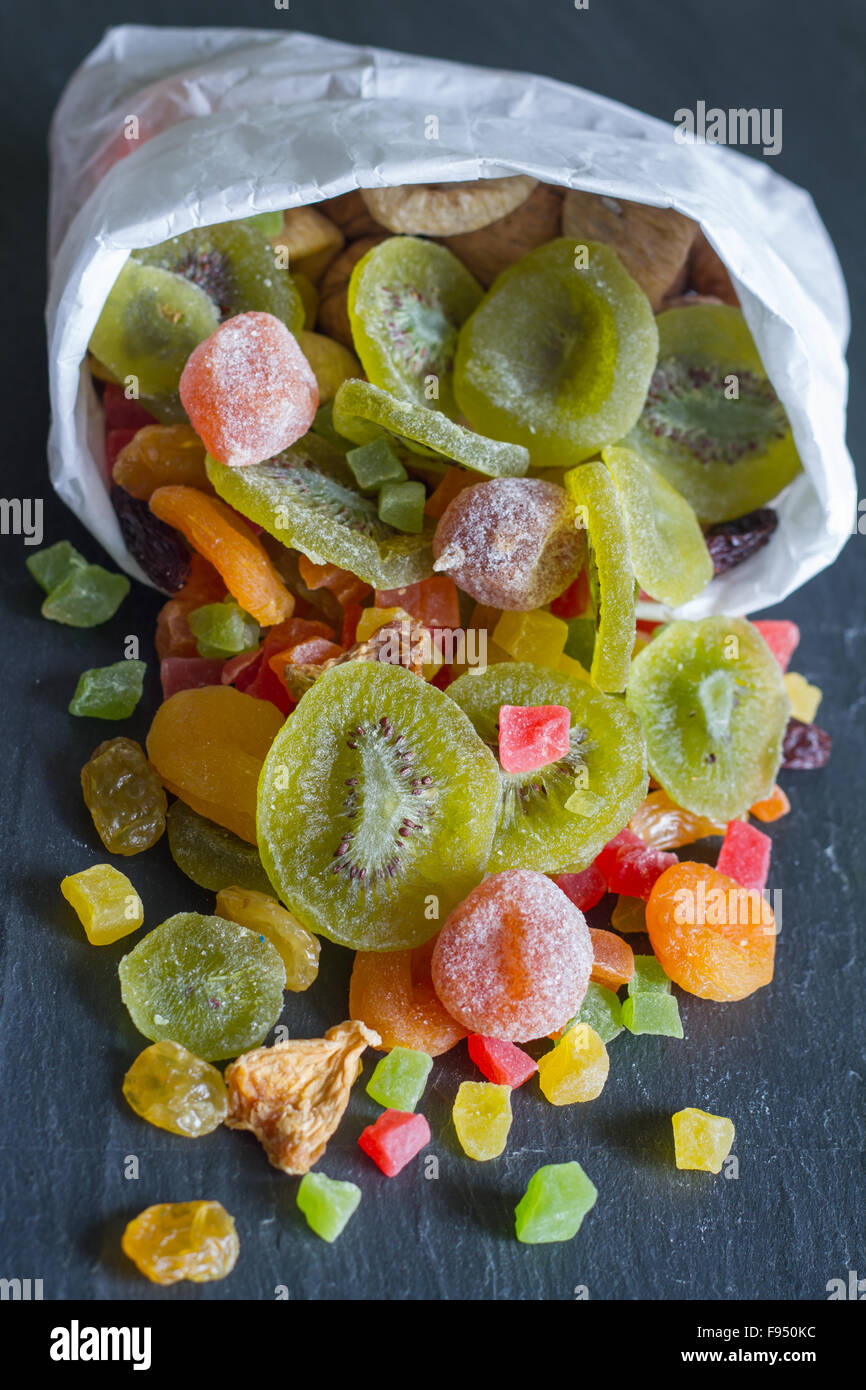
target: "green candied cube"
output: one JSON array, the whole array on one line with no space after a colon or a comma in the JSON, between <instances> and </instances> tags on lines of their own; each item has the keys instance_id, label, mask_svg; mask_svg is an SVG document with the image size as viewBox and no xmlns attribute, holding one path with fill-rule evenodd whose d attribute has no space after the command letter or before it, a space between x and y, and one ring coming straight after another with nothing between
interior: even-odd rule
<instances>
[{"instance_id":1,"label":"green candied cube","mask_svg":"<svg viewBox=\"0 0 866 1390\"><path fill-rule=\"evenodd\" d=\"M597 1198L597 1189L576 1161L547 1165L538 1169L530 1180L525 1193L515 1209L516 1238L523 1243L538 1244L569 1240L576 1235L584 1218L594 1205Z\"/></svg>"},{"instance_id":2,"label":"green candied cube","mask_svg":"<svg viewBox=\"0 0 866 1390\"><path fill-rule=\"evenodd\" d=\"M105 667L85 670L79 678L75 693L68 708L69 712L74 715L115 720L129 717L135 709L142 695L146 663L140 660L125 659Z\"/></svg>"},{"instance_id":3,"label":"green candied cube","mask_svg":"<svg viewBox=\"0 0 866 1390\"><path fill-rule=\"evenodd\" d=\"M623 1031L622 1008L616 993L598 984L590 982L586 995L579 1011L566 1025L558 1041L562 1041L568 1031L578 1023L585 1023L594 1030L605 1044L613 1040Z\"/></svg>"},{"instance_id":4,"label":"green candied cube","mask_svg":"<svg viewBox=\"0 0 866 1390\"><path fill-rule=\"evenodd\" d=\"M345 458L361 490L377 491L387 483L397 483L406 480L407 474L389 438L381 436L364 445L349 450Z\"/></svg>"},{"instance_id":5,"label":"green candied cube","mask_svg":"<svg viewBox=\"0 0 866 1390\"><path fill-rule=\"evenodd\" d=\"M76 570L86 567L87 561L68 541L62 540L51 546L38 550L25 561L26 566L31 575L42 588L49 594Z\"/></svg>"},{"instance_id":6,"label":"green candied cube","mask_svg":"<svg viewBox=\"0 0 866 1390\"><path fill-rule=\"evenodd\" d=\"M682 1039L684 1035L677 1000L672 994L650 989L637 992L626 999L622 1007L622 1020L626 1028L634 1034L648 1034Z\"/></svg>"},{"instance_id":7,"label":"green candied cube","mask_svg":"<svg viewBox=\"0 0 866 1390\"><path fill-rule=\"evenodd\" d=\"M433 1062L430 1056L422 1052L397 1046L378 1062L366 1087L367 1094L383 1107L403 1112L413 1112L424 1090Z\"/></svg>"},{"instance_id":8,"label":"green candied cube","mask_svg":"<svg viewBox=\"0 0 866 1390\"><path fill-rule=\"evenodd\" d=\"M380 520L397 530L418 535L423 530L426 490L423 483L419 481L385 483L379 492L378 511Z\"/></svg>"},{"instance_id":9,"label":"green candied cube","mask_svg":"<svg viewBox=\"0 0 866 1390\"><path fill-rule=\"evenodd\" d=\"M204 605L192 611L188 617L189 626L195 637L199 655L208 658L228 658L257 647L260 637L259 624L233 600L228 600Z\"/></svg>"},{"instance_id":10,"label":"green candied cube","mask_svg":"<svg viewBox=\"0 0 866 1390\"><path fill-rule=\"evenodd\" d=\"M353 1183L331 1179L323 1174L311 1171L306 1173L302 1179L297 1192L297 1205L304 1215L310 1228L321 1238L330 1243L340 1235L359 1204L361 1199L361 1189Z\"/></svg>"},{"instance_id":11,"label":"green candied cube","mask_svg":"<svg viewBox=\"0 0 866 1390\"><path fill-rule=\"evenodd\" d=\"M671 989L671 981L654 955L636 955L634 957L634 973L627 986L629 996L646 993L663 994L669 994Z\"/></svg>"},{"instance_id":12,"label":"green candied cube","mask_svg":"<svg viewBox=\"0 0 866 1390\"><path fill-rule=\"evenodd\" d=\"M72 566L67 576L48 594L41 607L42 617L74 627L85 628L99 625L112 617L130 590L130 582L125 576L111 573L97 565Z\"/></svg>"},{"instance_id":13,"label":"green candied cube","mask_svg":"<svg viewBox=\"0 0 866 1390\"><path fill-rule=\"evenodd\" d=\"M270 211L253 215L243 220L249 226L260 231L262 235L268 238L278 236L283 229L284 221L283 211Z\"/></svg>"}]
</instances>

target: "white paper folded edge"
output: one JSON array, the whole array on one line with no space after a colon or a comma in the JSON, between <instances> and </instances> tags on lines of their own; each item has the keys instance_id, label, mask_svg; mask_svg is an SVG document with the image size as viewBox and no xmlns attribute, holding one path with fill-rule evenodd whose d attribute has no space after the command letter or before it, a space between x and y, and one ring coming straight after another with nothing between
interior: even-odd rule
<instances>
[{"instance_id":1,"label":"white paper folded edge","mask_svg":"<svg viewBox=\"0 0 866 1390\"><path fill-rule=\"evenodd\" d=\"M318 201L354 188L530 174L540 180L678 210L698 221L731 273L766 370L788 413L804 470L778 500L779 527L768 546L678 611L680 616L753 613L778 602L833 561L850 533L857 503L853 467L845 445L847 297L833 246L808 194L772 171L769 164L724 147L677 144L672 126L580 89L543 78L343 45L301 33L230 29L174 29L126 26L110 30L69 82L52 124L51 277L47 312L52 420L48 451L51 480L57 492L126 572L147 582L126 549L107 493L101 410L85 362L87 344L106 297L132 248L152 245L197 226ZM87 196L94 168L130 114L137 116L143 134L159 130L129 157L116 163Z\"/></svg>"}]
</instances>

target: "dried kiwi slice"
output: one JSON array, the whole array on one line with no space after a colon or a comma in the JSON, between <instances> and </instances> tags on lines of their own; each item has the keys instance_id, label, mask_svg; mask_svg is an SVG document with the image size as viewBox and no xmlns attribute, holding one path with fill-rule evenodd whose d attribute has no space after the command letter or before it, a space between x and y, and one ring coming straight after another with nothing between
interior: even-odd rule
<instances>
[{"instance_id":1,"label":"dried kiwi slice","mask_svg":"<svg viewBox=\"0 0 866 1390\"><path fill-rule=\"evenodd\" d=\"M567 467L620 439L638 420L656 361L658 338L650 302L610 248L594 241L580 248L571 238L559 238L532 252L501 274L460 333L455 363L455 393L462 412L475 429L528 447L534 468Z\"/></svg>"},{"instance_id":2,"label":"dried kiwi slice","mask_svg":"<svg viewBox=\"0 0 866 1390\"><path fill-rule=\"evenodd\" d=\"M635 608L635 582L627 528L614 484L603 464L592 460L565 474L564 484L587 531L589 580L595 613L596 632L592 653L591 676L602 691L622 692L627 684L636 631Z\"/></svg>"},{"instance_id":3,"label":"dried kiwi slice","mask_svg":"<svg viewBox=\"0 0 866 1390\"><path fill-rule=\"evenodd\" d=\"M791 710L778 663L760 633L747 620L718 616L695 621L676 621L661 629L634 660L626 697L629 707L638 715L646 738L650 771L673 800L690 811L723 823L744 815L750 806L770 795L781 761L784 732Z\"/></svg>"},{"instance_id":4,"label":"dried kiwi slice","mask_svg":"<svg viewBox=\"0 0 866 1390\"><path fill-rule=\"evenodd\" d=\"M433 574L432 529L413 535L401 533L379 519L376 500L362 494L342 455L320 436L311 433L272 460L242 468L229 468L208 455L206 459L207 474L218 495L285 545L302 551L313 563L330 563L350 571L378 589L398 587L419 581Z\"/></svg>"},{"instance_id":5,"label":"dried kiwi slice","mask_svg":"<svg viewBox=\"0 0 866 1390\"><path fill-rule=\"evenodd\" d=\"M416 451L431 450L434 456L446 458L489 477L526 475L529 467L529 452L518 444L508 443L476 433L450 420L440 411L433 411L403 400L369 383L354 379L343 382L334 399L333 422L338 433L358 444L365 444L384 434L393 434Z\"/></svg>"},{"instance_id":6,"label":"dried kiwi slice","mask_svg":"<svg viewBox=\"0 0 866 1390\"><path fill-rule=\"evenodd\" d=\"M436 407L452 417L456 411L451 378L458 330L483 297L482 287L451 252L440 245L414 237L391 237L373 247L355 266L349 283L348 310L354 346L370 382L424 408ZM427 393L429 377L436 377L438 396L432 401Z\"/></svg>"},{"instance_id":7,"label":"dried kiwi slice","mask_svg":"<svg viewBox=\"0 0 866 1390\"><path fill-rule=\"evenodd\" d=\"M455 702L402 667L376 663L351 663L328 670L303 697L271 747L260 777L257 826L260 855L275 889L288 908L310 929L355 950L378 951L413 948L430 937L482 876L496 821L499 781L495 760Z\"/></svg>"},{"instance_id":8,"label":"dried kiwi slice","mask_svg":"<svg viewBox=\"0 0 866 1390\"><path fill-rule=\"evenodd\" d=\"M273 945L255 932L223 918L192 913L178 913L153 929L121 960L118 968L122 998L137 1029L153 1041L174 1040L205 1061L232 1058L262 1042L281 1014L286 979L284 963Z\"/></svg>"},{"instance_id":9,"label":"dried kiwi slice","mask_svg":"<svg viewBox=\"0 0 866 1390\"><path fill-rule=\"evenodd\" d=\"M500 663L478 674L468 672L449 685L447 693L466 713L483 741L498 754L498 718L501 705L561 705L571 710L570 752L566 757L530 773L510 774L500 770L500 802L498 823L488 866L489 873L517 867L549 872L586 867L614 835L625 826L647 792L646 750L638 721L622 703L561 672L525 663Z\"/></svg>"},{"instance_id":10,"label":"dried kiwi slice","mask_svg":"<svg viewBox=\"0 0 866 1390\"><path fill-rule=\"evenodd\" d=\"M689 504L665 479L631 449L616 446L603 450L602 458L613 479L628 535L630 554L635 576L642 589L659 602L675 607L697 596L713 578L713 563L695 513Z\"/></svg>"},{"instance_id":11,"label":"dried kiwi slice","mask_svg":"<svg viewBox=\"0 0 866 1390\"><path fill-rule=\"evenodd\" d=\"M270 312L283 321L293 334L304 327L304 310L301 296L288 271L277 267L273 246L261 229L245 221L234 221L191 230L152 247L133 251L133 258L143 265L155 266L178 275L200 288L216 305L221 321L238 313L255 310Z\"/></svg>"},{"instance_id":12,"label":"dried kiwi slice","mask_svg":"<svg viewBox=\"0 0 866 1390\"><path fill-rule=\"evenodd\" d=\"M624 443L632 447L682 494L702 521L713 523L731 520L760 507L774 498L801 469L785 411L765 374L755 345L740 309L725 305L698 305L668 310L658 316L659 358L640 419Z\"/></svg>"}]
</instances>

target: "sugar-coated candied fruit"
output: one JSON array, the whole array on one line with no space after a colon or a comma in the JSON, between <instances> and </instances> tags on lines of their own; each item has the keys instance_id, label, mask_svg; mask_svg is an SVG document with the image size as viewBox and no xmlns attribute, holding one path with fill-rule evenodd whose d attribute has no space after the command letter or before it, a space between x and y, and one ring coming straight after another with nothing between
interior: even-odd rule
<instances>
[{"instance_id":1,"label":"sugar-coated candied fruit","mask_svg":"<svg viewBox=\"0 0 866 1390\"><path fill-rule=\"evenodd\" d=\"M594 1100L600 1095L606 1083L609 1072L609 1057L603 1040L587 1022L577 1022L560 1038L555 1047L541 1057L538 1064L539 1082L542 1093L551 1104L559 1106Z\"/></svg>"},{"instance_id":2,"label":"sugar-coated candied fruit","mask_svg":"<svg viewBox=\"0 0 866 1390\"><path fill-rule=\"evenodd\" d=\"M302 1178L297 1191L297 1204L311 1230L322 1239L332 1244L342 1232L361 1201L361 1189L354 1183L332 1179L322 1173L307 1172Z\"/></svg>"},{"instance_id":3,"label":"sugar-coated candied fruit","mask_svg":"<svg viewBox=\"0 0 866 1390\"><path fill-rule=\"evenodd\" d=\"M735 1134L734 1124L729 1118L713 1115L698 1108L688 1107L672 1115L675 1149L676 1168L683 1170L700 1170L717 1174L721 1171L733 1145Z\"/></svg>"},{"instance_id":4,"label":"sugar-coated candied fruit","mask_svg":"<svg viewBox=\"0 0 866 1390\"><path fill-rule=\"evenodd\" d=\"M576 1235L585 1217L597 1200L597 1190L581 1166L575 1161L541 1166L530 1179L526 1191L515 1209L515 1228L518 1241L527 1244L539 1244L570 1240Z\"/></svg>"},{"instance_id":5,"label":"sugar-coated candied fruit","mask_svg":"<svg viewBox=\"0 0 866 1390\"><path fill-rule=\"evenodd\" d=\"M429 1124L423 1115L386 1109L373 1125L367 1126L358 1138L359 1146L387 1177L394 1177L410 1162L431 1139Z\"/></svg>"},{"instance_id":6,"label":"sugar-coated candied fruit","mask_svg":"<svg viewBox=\"0 0 866 1390\"><path fill-rule=\"evenodd\" d=\"M500 1156L504 1152L512 1122L511 1091L510 1086L488 1082L464 1081L459 1086L452 1110L452 1118L460 1145L467 1156L477 1161L488 1161Z\"/></svg>"},{"instance_id":7,"label":"sugar-coated candied fruit","mask_svg":"<svg viewBox=\"0 0 866 1390\"><path fill-rule=\"evenodd\" d=\"M158 1204L147 1208L126 1225L122 1239L122 1249L143 1275L156 1284L167 1286L185 1280L195 1283L205 1283L225 1278L234 1268L240 1248L234 1220L220 1203L215 1201L198 1200L189 1202Z\"/></svg>"},{"instance_id":8,"label":"sugar-coated candied fruit","mask_svg":"<svg viewBox=\"0 0 866 1390\"><path fill-rule=\"evenodd\" d=\"M144 918L143 904L131 881L112 865L100 864L67 876L60 883L61 892L77 914L91 945L109 945L137 930L142 925Z\"/></svg>"},{"instance_id":9,"label":"sugar-coated candied fruit","mask_svg":"<svg viewBox=\"0 0 866 1390\"><path fill-rule=\"evenodd\" d=\"M405 1112L413 1112L424 1091L433 1063L431 1056L413 1049L395 1047L384 1057L378 1061L371 1077L366 1086L367 1094L385 1108Z\"/></svg>"}]
</instances>

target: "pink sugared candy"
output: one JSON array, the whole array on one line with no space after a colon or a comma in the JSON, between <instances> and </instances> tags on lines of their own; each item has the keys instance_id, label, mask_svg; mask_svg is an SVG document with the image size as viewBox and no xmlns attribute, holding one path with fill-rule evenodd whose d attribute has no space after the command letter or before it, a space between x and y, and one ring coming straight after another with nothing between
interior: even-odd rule
<instances>
[{"instance_id":1,"label":"pink sugared candy","mask_svg":"<svg viewBox=\"0 0 866 1390\"><path fill-rule=\"evenodd\" d=\"M608 887L606 878L596 864L592 864L578 873L566 873L556 876L554 881L580 911L585 912L598 904L607 891Z\"/></svg>"},{"instance_id":2,"label":"pink sugared candy","mask_svg":"<svg viewBox=\"0 0 866 1390\"><path fill-rule=\"evenodd\" d=\"M318 387L312 370L293 335L279 319L267 312L252 311L229 318L192 352L183 370L179 385L181 400L195 430L211 454L222 463L235 467L259 463L280 453L308 431L318 406Z\"/></svg>"},{"instance_id":3,"label":"pink sugared candy","mask_svg":"<svg viewBox=\"0 0 866 1390\"><path fill-rule=\"evenodd\" d=\"M788 620L768 620L754 620L753 625L760 633L772 651L782 671L786 671L792 655L800 640L800 630L796 623Z\"/></svg>"},{"instance_id":4,"label":"pink sugared candy","mask_svg":"<svg viewBox=\"0 0 866 1390\"><path fill-rule=\"evenodd\" d=\"M511 1042L473 1034L467 1040L469 1056L487 1080L498 1085L506 1085L513 1089L521 1085L538 1070L536 1062L528 1054Z\"/></svg>"},{"instance_id":5,"label":"pink sugared candy","mask_svg":"<svg viewBox=\"0 0 866 1390\"><path fill-rule=\"evenodd\" d=\"M499 711L499 758L503 769L510 773L530 772L566 757L570 750L569 734L571 715L567 707L554 705L540 706L518 706L502 705Z\"/></svg>"},{"instance_id":6,"label":"pink sugared candy","mask_svg":"<svg viewBox=\"0 0 866 1390\"><path fill-rule=\"evenodd\" d=\"M725 875L746 888L762 891L766 885L769 869L772 842L770 837L744 821L735 820L728 823L717 863L717 871Z\"/></svg>"},{"instance_id":7,"label":"pink sugared candy","mask_svg":"<svg viewBox=\"0 0 866 1390\"><path fill-rule=\"evenodd\" d=\"M374 1124L365 1128L358 1139L359 1146L377 1165L386 1176L393 1177L431 1140L431 1133L428 1122L422 1114L404 1112L388 1109L383 1112Z\"/></svg>"},{"instance_id":8,"label":"pink sugared candy","mask_svg":"<svg viewBox=\"0 0 866 1390\"><path fill-rule=\"evenodd\" d=\"M596 858L594 864L607 881L609 891L635 898L648 899L654 884L664 871L678 863L677 856L672 853L648 847L638 835L626 828L617 834L605 847Z\"/></svg>"},{"instance_id":9,"label":"pink sugared candy","mask_svg":"<svg viewBox=\"0 0 866 1390\"><path fill-rule=\"evenodd\" d=\"M437 938L431 961L432 982L442 1004L470 1033L517 1042L544 1037L559 1029L577 1012L586 992L593 961L592 945L584 916L549 878L530 870L509 870L487 878L449 915Z\"/></svg>"}]
</instances>

